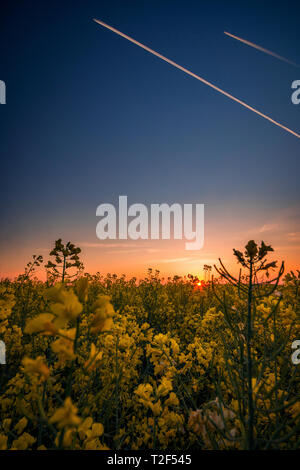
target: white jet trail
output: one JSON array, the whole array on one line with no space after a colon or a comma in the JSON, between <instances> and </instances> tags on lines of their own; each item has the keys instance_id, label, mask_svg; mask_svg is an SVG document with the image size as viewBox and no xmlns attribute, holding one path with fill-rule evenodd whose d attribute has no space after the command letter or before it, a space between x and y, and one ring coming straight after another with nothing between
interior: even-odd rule
<instances>
[{"instance_id":1,"label":"white jet trail","mask_svg":"<svg viewBox=\"0 0 300 470\"><path fill-rule=\"evenodd\" d=\"M278 59L285 62L295 66L299 68L300 67L297 63L293 62L288 59L273 52L258 45L247 40L241 38L225 31L224 30L224 34L245 44L256 49L261 51Z\"/></svg>"},{"instance_id":2,"label":"white jet trail","mask_svg":"<svg viewBox=\"0 0 300 470\"><path fill-rule=\"evenodd\" d=\"M280 123L276 121L247 104L208 81L204 79L185 68L148 47L139 42L127 35L121 32L115 28L97 19L94 19L95 22L121 36L140 47L163 60L173 66L193 77L227 97L236 102L279 127L285 130L300 139L300 135Z\"/></svg>"}]
</instances>

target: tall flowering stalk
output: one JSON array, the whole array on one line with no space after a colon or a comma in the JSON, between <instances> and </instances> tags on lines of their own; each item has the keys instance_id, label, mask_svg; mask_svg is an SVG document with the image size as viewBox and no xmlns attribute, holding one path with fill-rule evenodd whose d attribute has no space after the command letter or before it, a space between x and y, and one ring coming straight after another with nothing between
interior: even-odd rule
<instances>
[{"instance_id":1,"label":"tall flowering stalk","mask_svg":"<svg viewBox=\"0 0 300 470\"><path fill-rule=\"evenodd\" d=\"M253 366L254 360L252 348L253 348L253 327L255 318L256 304L258 299L270 297L275 291L278 285L280 279L284 271L284 264L283 261L276 277L267 281L259 282L259 278L260 274L265 273L268 279L270 269L276 268L277 261L267 262L266 258L269 252L274 251L272 247L266 244L262 241L260 247L251 239L245 247L244 253L238 250L233 250L238 262L247 272L246 276L242 276L241 269L238 279L231 275L219 258L220 267L214 266L219 275L238 290L239 297L246 299L246 325L239 325L237 330L232 318L230 318L229 311L224 292L223 299L220 299L215 290L215 294L223 307L225 318L232 329L240 349L240 358L243 363L244 359L244 341L246 348L246 371L245 378L242 372L241 397L245 403L245 388L247 391L247 401L244 425L245 429L245 448L249 450L254 449L256 445L254 437L255 413L253 384L255 380L253 372ZM275 363L275 376L276 374L276 361ZM236 382L233 387L237 388ZM276 324L273 329L276 330Z\"/></svg>"},{"instance_id":2,"label":"tall flowering stalk","mask_svg":"<svg viewBox=\"0 0 300 470\"><path fill-rule=\"evenodd\" d=\"M60 279L62 283L75 277L83 270L83 264L80 260L79 253L81 253L81 249L70 242L67 242L66 245L63 244L61 239L55 240L55 245L50 254L53 260L49 260L45 267L47 271L47 276L53 280L57 280ZM75 273L70 274L69 269L75 269Z\"/></svg>"}]
</instances>

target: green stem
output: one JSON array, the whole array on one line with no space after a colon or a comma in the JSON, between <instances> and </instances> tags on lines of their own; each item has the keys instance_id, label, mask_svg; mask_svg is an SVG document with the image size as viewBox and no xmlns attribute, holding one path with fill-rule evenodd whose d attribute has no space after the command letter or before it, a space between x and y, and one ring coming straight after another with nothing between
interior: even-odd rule
<instances>
[{"instance_id":1,"label":"green stem","mask_svg":"<svg viewBox=\"0 0 300 470\"><path fill-rule=\"evenodd\" d=\"M254 446L253 437L254 408L253 403L252 377L252 352L251 348L252 334L252 306L253 294L252 290L253 286L253 262L251 259L250 264L249 284L248 291L248 302L247 325L247 372L248 394L248 412L247 435L247 450L252 450Z\"/></svg>"}]
</instances>

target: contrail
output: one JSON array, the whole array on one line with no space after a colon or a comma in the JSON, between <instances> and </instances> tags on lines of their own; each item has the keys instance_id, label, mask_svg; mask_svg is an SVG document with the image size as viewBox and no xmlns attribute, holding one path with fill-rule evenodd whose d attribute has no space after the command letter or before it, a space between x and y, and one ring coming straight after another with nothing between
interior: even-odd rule
<instances>
[{"instance_id":1,"label":"contrail","mask_svg":"<svg viewBox=\"0 0 300 470\"><path fill-rule=\"evenodd\" d=\"M292 134L298 138L300 138L300 135L280 123L276 121L252 107L237 98L197 75L185 68L181 66L157 52L139 42L125 34L121 32L115 28L99 20L94 19L95 22L121 36L140 47L163 60L173 66L193 77L222 94L253 112L269 121L279 127L283 129Z\"/></svg>"},{"instance_id":2,"label":"contrail","mask_svg":"<svg viewBox=\"0 0 300 470\"><path fill-rule=\"evenodd\" d=\"M256 49L261 51L278 59L285 62L295 66L299 68L300 66L296 63L293 62L286 58L275 53L256 44L241 38L225 31L224 30L224 34L245 44Z\"/></svg>"}]
</instances>

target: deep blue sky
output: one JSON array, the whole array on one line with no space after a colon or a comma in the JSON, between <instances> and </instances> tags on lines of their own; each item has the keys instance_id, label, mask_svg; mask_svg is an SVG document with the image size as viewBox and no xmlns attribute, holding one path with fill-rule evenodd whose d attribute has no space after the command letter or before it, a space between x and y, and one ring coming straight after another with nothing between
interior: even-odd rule
<instances>
[{"instance_id":1,"label":"deep blue sky","mask_svg":"<svg viewBox=\"0 0 300 470\"><path fill-rule=\"evenodd\" d=\"M95 17L101 19L198 74L296 131L300 132L300 107L291 103L291 82L300 78L299 69L224 36L224 30L258 44L300 64L300 7L297 2L144 0L71 1L8 1L1 4L0 47L0 77L7 85L7 104L0 106L1 191L0 208L1 224L0 249L7 253L17 245L40 246L63 234L77 240L95 241L96 207L103 202L116 202L118 194L127 194L131 203L180 202L206 203L207 223L217 223L222 214L244 218L258 212L261 224L272 214L299 206L299 140L204 85L101 27L91 20Z\"/></svg>"}]
</instances>

